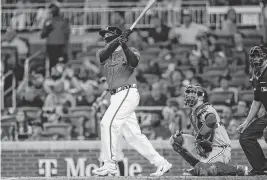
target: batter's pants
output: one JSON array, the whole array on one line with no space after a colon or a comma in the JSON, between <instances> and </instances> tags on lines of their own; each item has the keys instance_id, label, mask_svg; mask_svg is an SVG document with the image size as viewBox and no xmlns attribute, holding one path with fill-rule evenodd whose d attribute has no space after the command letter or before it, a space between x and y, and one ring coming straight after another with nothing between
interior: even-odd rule
<instances>
[{"instance_id":1,"label":"batter's pants","mask_svg":"<svg viewBox=\"0 0 267 180\"><path fill-rule=\"evenodd\" d=\"M247 127L240 136L239 141L242 148L247 158L253 169L253 171L259 171L266 170L267 168L267 160L264 155L263 151L260 145L257 140L263 136L263 131L267 126L267 112L266 114L259 118L258 118Z\"/></svg>"},{"instance_id":2,"label":"batter's pants","mask_svg":"<svg viewBox=\"0 0 267 180\"><path fill-rule=\"evenodd\" d=\"M216 162L229 163L231 159L231 148L229 147L212 147L212 151L206 155L209 157L205 158L201 157L197 152L195 144L195 137L191 135L187 134L183 134L182 137L183 135L184 142L182 147L184 148L190 153L197 159L201 162L206 163L212 163Z\"/></svg>"},{"instance_id":3,"label":"batter's pants","mask_svg":"<svg viewBox=\"0 0 267 180\"><path fill-rule=\"evenodd\" d=\"M116 161L117 143L118 137L122 134L129 145L130 145L142 155L148 159L150 163L156 166L160 165L164 159L154 148L145 135L142 134L138 122L135 112L134 112L139 103L140 98L138 90L135 88L131 88L129 89L123 90L111 96L110 105L104 115L102 120L100 124L101 128L101 143L104 163L111 166L115 166Z\"/></svg>"}]
</instances>

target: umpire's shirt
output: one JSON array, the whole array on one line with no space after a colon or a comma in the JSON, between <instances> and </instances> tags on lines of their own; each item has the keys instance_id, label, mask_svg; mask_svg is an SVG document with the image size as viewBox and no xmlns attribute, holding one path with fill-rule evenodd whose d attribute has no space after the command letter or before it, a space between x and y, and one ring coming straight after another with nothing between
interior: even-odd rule
<instances>
[{"instance_id":1,"label":"umpire's shirt","mask_svg":"<svg viewBox=\"0 0 267 180\"><path fill-rule=\"evenodd\" d=\"M255 77L253 77L253 85L254 95L254 99L255 101L259 101L263 103L263 105L265 108L266 111L267 109L267 68L266 66L262 74L259 78Z\"/></svg>"}]
</instances>

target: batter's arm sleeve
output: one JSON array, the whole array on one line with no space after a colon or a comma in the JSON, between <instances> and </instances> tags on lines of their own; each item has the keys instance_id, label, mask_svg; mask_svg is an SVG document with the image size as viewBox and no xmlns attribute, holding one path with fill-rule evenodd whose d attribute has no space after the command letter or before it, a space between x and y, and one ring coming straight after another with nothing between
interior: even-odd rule
<instances>
[{"instance_id":1,"label":"batter's arm sleeve","mask_svg":"<svg viewBox=\"0 0 267 180\"><path fill-rule=\"evenodd\" d=\"M137 67L137 66L139 62L140 57L140 53L134 48L128 48L125 50L124 48L124 52L127 59L128 64L132 67L134 68Z\"/></svg>"},{"instance_id":2,"label":"batter's arm sleeve","mask_svg":"<svg viewBox=\"0 0 267 180\"><path fill-rule=\"evenodd\" d=\"M199 134L201 135L199 136L204 136L210 133L214 130L215 127L216 129L216 124L217 122L215 114L211 113L210 113L208 114L207 114L205 118L205 122L203 124L202 129L201 127Z\"/></svg>"},{"instance_id":3,"label":"batter's arm sleeve","mask_svg":"<svg viewBox=\"0 0 267 180\"><path fill-rule=\"evenodd\" d=\"M119 45L119 39L117 38L115 39L108 44L102 49L97 52L97 58L99 58L101 64L103 64L112 54L116 49Z\"/></svg>"}]
</instances>

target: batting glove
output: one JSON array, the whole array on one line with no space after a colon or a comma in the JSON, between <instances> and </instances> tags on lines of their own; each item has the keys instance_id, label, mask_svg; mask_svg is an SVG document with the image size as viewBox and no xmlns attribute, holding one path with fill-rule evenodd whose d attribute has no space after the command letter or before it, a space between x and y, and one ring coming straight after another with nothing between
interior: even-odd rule
<instances>
[{"instance_id":1,"label":"batting glove","mask_svg":"<svg viewBox=\"0 0 267 180\"><path fill-rule=\"evenodd\" d=\"M128 30L123 31L121 35L122 36L127 37L134 32L130 29L126 29Z\"/></svg>"}]
</instances>

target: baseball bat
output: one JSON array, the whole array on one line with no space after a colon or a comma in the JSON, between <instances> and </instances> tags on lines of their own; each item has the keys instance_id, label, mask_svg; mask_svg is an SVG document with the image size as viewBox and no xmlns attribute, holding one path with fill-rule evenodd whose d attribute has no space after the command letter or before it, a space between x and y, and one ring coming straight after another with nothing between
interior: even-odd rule
<instances>
[{"instance_id":1,"label":"baseball bat","mask_svg":"<svg viewBox=\"0 0 267 180\"><path fill-rule=\"evenodd\" d=\"M138 17L135 21L130 28L132 31L133 29L136 25L138 22L144 15L152 6L156 1L157 0L149 0L148 4L146 6Z\"/></svg>"}]
</instances>

